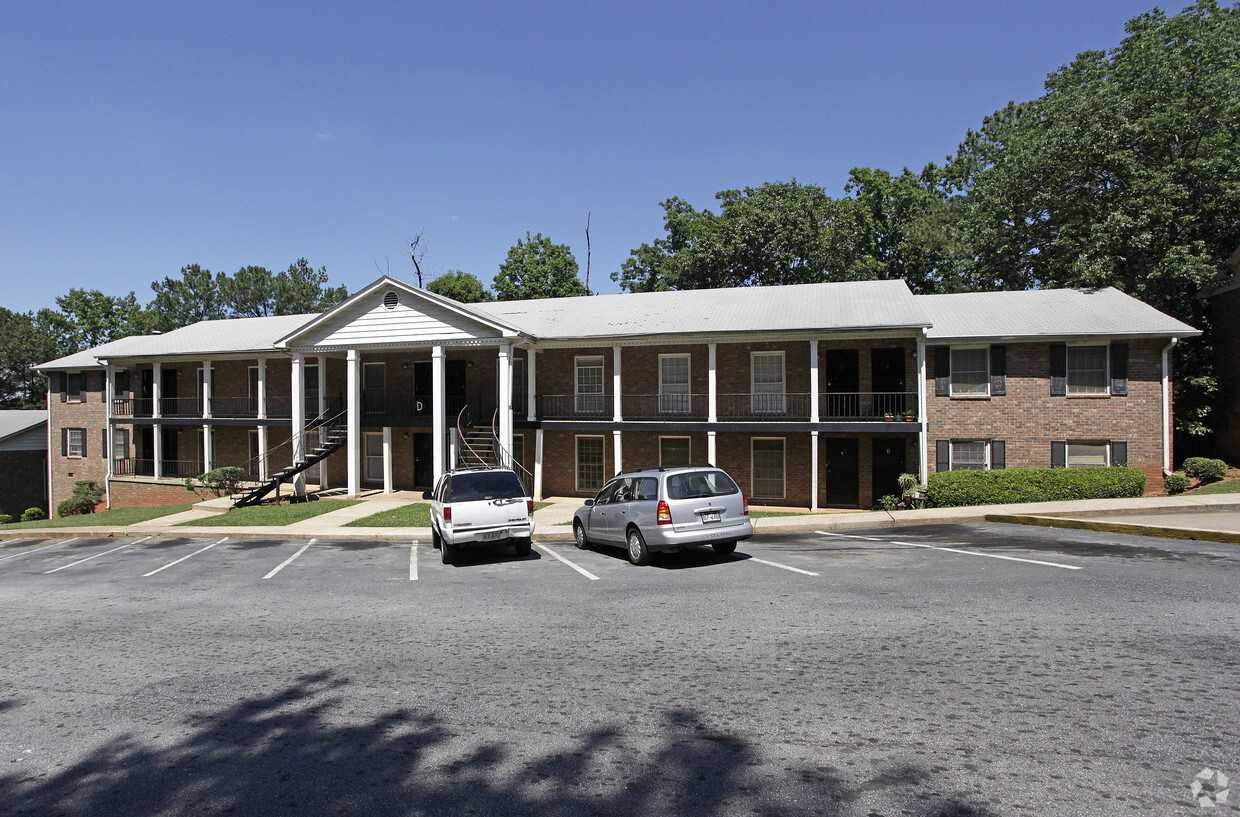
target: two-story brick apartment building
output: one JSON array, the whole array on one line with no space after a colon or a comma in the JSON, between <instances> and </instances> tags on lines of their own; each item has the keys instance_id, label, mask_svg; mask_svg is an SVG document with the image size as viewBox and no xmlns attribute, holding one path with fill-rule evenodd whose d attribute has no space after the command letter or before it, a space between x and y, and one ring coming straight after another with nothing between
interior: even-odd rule
<instances>
[{"instance_id":1,"label":"two-story brick apartment building","mask_svg":"<svg viewBox=\"0 0 1240 817\"><path fill-rule=\"evenodd\" d=\"M809 507L870 507L880 495L896 492L896 475L948 469L1126 464L1145 470L1154 491L1171 462L1170 352L1176 340L1199 332L1112 288L915 296L901 280L617 295L462 305L385 276L324 314L202 322L162 335L123 339L41 365L49 378L50 492L55 506L80 478L106 482L112 506L170 503L187 499L182 479L224 465L240 465L254 481L265 479L319 446L328 425L345 429L343 448L297 478L297 483L360 491L424 488L486 436L521 467L537 496L589 496L622 466L709 461L730 471L755 503Z\"/></svg>"}]
</instances>

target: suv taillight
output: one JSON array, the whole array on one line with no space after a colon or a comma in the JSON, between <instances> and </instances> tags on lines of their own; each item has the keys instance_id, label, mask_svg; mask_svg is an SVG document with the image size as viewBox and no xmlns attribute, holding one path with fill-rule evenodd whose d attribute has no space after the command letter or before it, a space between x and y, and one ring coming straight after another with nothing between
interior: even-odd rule
<instances>
[{"instance_id":1,"label":"suv taillight","mask_svg":"<svg viewBox=\"0 0 1240 817\"><path fill-rule=\"evenodd\" d=\"M744 516L749 516L749 510L748 499L742 493L743 510Z\"/></svg>"},{"instance_id":2,"label":"suv taillight","mask_svg":"<svg viewBox=\"0 0 1240 817\"><path fill-rule=\"evenodd\" d=\"M532 515L534 511L534 501L531 499L527 499L527 514Z\"/></svg>"},{"instance_id":3,"label":"suv taillight","mask_svg":"<svg viewBox=\"0 0 1240 817\"><path fill-rule=\"evenodd\" d=\"M443 517L445 522L452 522L452 510L450 505L445 505L443 508Z\"/></svg>"},{"instance_id":4,"label":"suv taillight","mask_svg":"<svg viewBox=\"0 0 1240 817\"><path fill-rule=\"evenodd\" d=\"M670 509L666 501L660 500L657 507L657 524L661 525L672 524Z\"/></svg>"}]
</instances>

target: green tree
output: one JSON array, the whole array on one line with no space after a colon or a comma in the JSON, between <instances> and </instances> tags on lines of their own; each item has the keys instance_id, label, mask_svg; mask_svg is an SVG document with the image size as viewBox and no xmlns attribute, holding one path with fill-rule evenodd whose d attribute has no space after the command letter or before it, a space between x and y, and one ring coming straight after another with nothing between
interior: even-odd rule
<instances>
[{"instance_id":1,"label":"green tree","mask_svg":"<svg viewBox=\"0 0 1240 817\"><path fill-rule=\"evenodd\" d=\"M274 314L281 315L306 314L328 310L347 299L348 293L346 286L329 287L326 266L315 270L305 258L300 258L275 277L274 290Z\"/></svg>"},{"instance_id":2,"label":"green tree","mask_svg":"<svg viewBox=\"0 0 1240 817\"><path fill-rule=\"evenodd\" d=\"M569 247L562 244L554 244L540 233L532 236L527 232L525 239L519 241L509 250L506 261L500 265L500 271L493 280L493 286L497 299L502 301L585 295L589 294L578 276L579 267Z\"/></svg>"},{"instance_id":3,"label":"green tree","mask_svg":"<svg viewBox=\"0 0 1240 817\"><path fill-rule=\"evenodd\" d=\"M260 266L245 266L231 276L219 276L218 281L220 299L230 317L262 317L276 314L275 277L270 270Z\"/></svg>"},{"instance_id":4,"label":"green tree","mask_svg":"<svg viewBox=\"0 0 1240 817\"><path fill-rule=\"evenodd\" d=\"M74 330L69 343L76 349L90 348L123 337L145 333L150 323L148 315L138 302L133 291L124 296L109 296L98 290L87 290L71 288L69 293L55 299L61 313L69 322Z\"/></svg>"},{"instance_id":5,"label":"green tree","mask_svg":"<svg viewBox=\"0 0 1240 817\"><path fill-rule=\"evenodd\" d=\"M155 282L150 285L156 296L148 306L154 329L165 332L204 320L219 319L230 316L221 294L221 282L227 277L222 273L215 273L197 264L192 264L182 268L180 278L165 277L162 282Z\"/></svg>"},{"instance_id":6,"label":"green tree","mask_svg":"<svg viewBox=\"0 0 1240 817\"><path fill-rule=\"evenodd\" d=\"M74 328L64 316L54 310L44 309L37 312L19 313L0 307L0 408L43 408L46 404L47 381L43 375L30 369L31 365L47 362L78 350L73 345Z\"/></svg>"},{"instance_id":7,"label":"green tree","mask_svg":"<svg viewBox=\"0 0 1240 817\"><path fill-rule=\"evenodd\" d=\"M426 286L426 290L462 303L471 303L486 302L495 300L494 295L486 289L478 278L468 273L458 270L451 270L430 281Z\"/></svg>"}]
</instances>

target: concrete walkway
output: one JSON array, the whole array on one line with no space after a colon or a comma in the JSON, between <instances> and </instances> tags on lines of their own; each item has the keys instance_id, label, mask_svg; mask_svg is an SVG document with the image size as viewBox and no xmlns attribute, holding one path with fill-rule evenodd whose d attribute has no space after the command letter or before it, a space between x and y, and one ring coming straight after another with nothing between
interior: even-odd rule
<instances>
[{"instance_id":1,"label":"concrete walkway","mask_svg":"<svg viewBox=\"0 0 1240 817\"><path fill-rule=\"evenodd\" d=\"M999 522L1240 543L1240 494L1206 496L1151 497L899 511L844 511L801 513L782 517L754 519L755 534L988 522ZM375 493L363 495L361 503L284 526L196 526L184 523L217 515L227 507L227 499L199 503L189 511L127 526L43 528L0 532L0 538L130 536L205 536L212 537L369 539L402 541L431 539L429 527L405 528L344 527L351 521L425 500L417 492ZM546 499L546 506L535 511L536 540L572 540L571 520L582 499L554 497ZM763 510L751 505L751 511Z\"/></svg>"}]
</instances>

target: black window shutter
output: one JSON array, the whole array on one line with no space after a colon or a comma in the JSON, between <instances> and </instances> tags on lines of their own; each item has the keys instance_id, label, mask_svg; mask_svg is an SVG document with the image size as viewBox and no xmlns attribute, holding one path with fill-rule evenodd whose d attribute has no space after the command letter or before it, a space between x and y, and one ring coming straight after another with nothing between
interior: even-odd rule
<instances>
[{"instance_id":1,"label":"black window shutter","mask_svg":"<svg viewBox=\"0 0 1240 817\"><path fill-rule=\"evenodd\" d=\"M106 370L100 373L100 403L106 403L107 395L107 380L108 376Z\"/></svg>"},{"instance_id":2,"label":"black window shutter","mask_svg":"<svg viewBox=\"0 0 1240 817\"><path fill-rule=\"evenodd\" d=\"M1006 347L1002 345L990 346L989 356L990 360L990 391L992 396L1006 396Z\"/></svg>"},{"instance_id":3,"label":"black window shutter","mask_svg":"<svg viewBox=\"0 0 1240 817\"><path fill-rule=\"evenodd\" d=\"M59 384L60 402L64 403L67 402L68 380L67 373L61 371L59 378Z\"/></svg>"},{"instance_id":4,"label":"black window shutter","mask_svg":"<svg viewBox=\"0 0 1240 817\"><path fill-rule=\"evenodd\" d=\"M1066 441L1052 441L1051 462L1051 467L1066 467Z\"/></svg>"},{"instance_id":5,"label":"black window shutter","mask_svg":"<svg viewBox=\"0 0 1240 817\"><path fill-rule=\"evenodd\" d=\"M108 432L106 427L101 430L101 458L106 459L107 457L107 447L108 449L107 440Z\"/></svg>"},{"instance_id":6,"label":"black window shutter","mask_svg":"<svg viewBox=\"0 0 1240 817\"><path fill-rule=\"evenodd\" d=\"M1112 396L1128 396L1128 343L1113 343L1110 347L1110 358L1111 380L1110 388Z\"/></svg>"},{"instance_id":7,"label":"black window shutter","mask_svg":"<svg viewBox=\"0 0 1240 817\"><path fill-rule=\"evenodd\" d=\"M950 347L941 346L935 348L935 361L934 365L935 383L935 396L950 396Z\"/></svg>"},{"instance_id":8,"label":"black window shutter","mask_svg":"<svg viewBox=\"0 0 1240 817\"><path fill-rule=\"evenodd\" d=\"M85 459L88 455L88 436L85 429L80 429L81 433L82 449L81 456Z\"/></svg>"},{"instance_id":9,"label":"black window shutter","mask_svg":"<svg viewBox=\"0 0 1240 817\"><path fill-rule=\"evenodd\" d=\"M1065 396L1067 392L1066 374L1067 366L1066 344L1051 344L1050 349L1050 396Z\"/></svg>"},{"instance_id":10,"label":"black window shutter","mask_svg":"<svg viewBox=\"0 0 1240 817\"><path fill-rule=\"evenodd\" d=\"M992 470L999 470L1006 468L1005 453L1005 441L1001 440L993 440L991 443L991 466Z\"/></svg>"},{"instance_id":11,"label":"black window shutter","mask_svg":"<svg viewBox=\"0 0 1240 817\"><path fill-rule=\"evenodd\" d=\"M946 472L950 470L950 441L946 440L938 440L936 443L936 472Z\"/></svg>"},{"instance_id":12,"label":"black window shutter","mask_svg":"<svg viewBox=\"0 0 1240 817\"><path fill-rule=\"evenodd\" d=\"M1111 456L1111 460L1110 464L1114 466L1128 466L1127 447L1127 441L1113 441L1110 442Z\"/></svg>"},{"instance_id":13,"label":"black window shutter","mask_svg":"<svg viewBox=\"0 0 1240 817\"><path fill-rule=\"evenodd\" d=\"M68 428L62 428L61 441L61 457L68 457Z\"/></svg>"}]
</instances>

